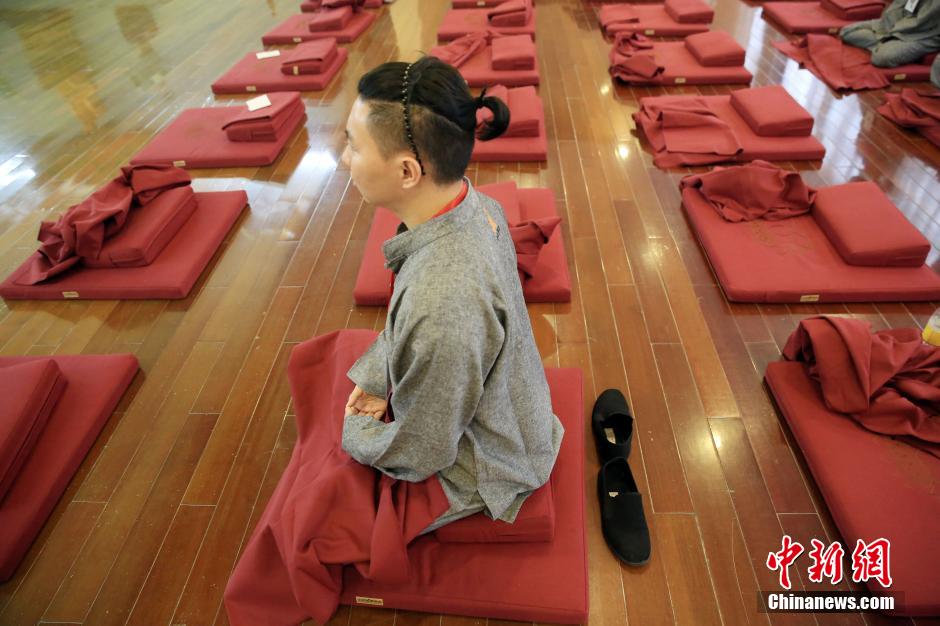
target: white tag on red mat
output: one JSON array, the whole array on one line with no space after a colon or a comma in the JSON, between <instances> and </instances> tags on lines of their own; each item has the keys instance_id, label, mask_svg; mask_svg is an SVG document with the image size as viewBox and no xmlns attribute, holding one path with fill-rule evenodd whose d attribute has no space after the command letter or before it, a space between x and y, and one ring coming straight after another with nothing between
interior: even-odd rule
<instances>
[{"instance_id":1,"label":"white tag on red mat","mask_svg":"<svg viewBox=\"0 0 940 626\"><path fill-rule=\"evenodd\" d=\"M251 99L246 102L249 111L251 112L271 106L272 104L267 94L265 94Z\"/></svg>"},{"instance_id":2,"label":"white tag on red mat","mask_svg":"<svg viewBox=\"0 0 940 626\"><path fill-rule=\"evenodd\" d=\"M262 51L256 53L256 59L265 59L280 56L281 53L280 50L272 50L270 51Z\"/></svg>"}]
</instances>

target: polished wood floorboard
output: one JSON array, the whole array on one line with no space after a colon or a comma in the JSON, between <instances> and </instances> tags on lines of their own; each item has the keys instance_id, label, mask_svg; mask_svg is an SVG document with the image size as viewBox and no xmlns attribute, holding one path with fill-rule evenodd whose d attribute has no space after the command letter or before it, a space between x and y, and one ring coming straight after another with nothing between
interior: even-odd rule
<instances>
[{"instance_id":1,"label":"polished wood floorboard","mask_svg":"<svg viewBox=\"0 0 940 626\"><path fill-rule=\"evenodd\" d=\"M188 298L180 301L0 302L0 355L135 352L143 368L12 580L0 586L0 624L225 624L221 593L238 554L288 461L295 433L285 372L288 355L296 342L343 327L382 328L385 310L354 307L351 292L372 213L338 164L345 120L360 73L385 60L412 59L432 46L447 0L397 0L357 43L342 74L325 92L304 94L310 120L272 167L195 171L197 190L246 189L252 205ZM585 450L592 625L913 624L876 615L773 615L756 612L756 590L775 588L775 575L762 564L786 532L803 540L838 537L805 465L761 384L761 374L802 316L824 313L865 319L877 328L922 325L937 303L824 305L728 304L680 210L676 181L690 169L657 170L636 136L629 116L641 96L663 93L726 93L723 87L614 88L607 75L607 48L593 19L597 5L583 0L538 0L538 44L550 147L548 163L472 165L469 175L478 184L507 180L554 189L562 212L574 287L572 303L529 306L544 364L584 369L586 417L595 394L610 386L624 390L636 411L637 439L631 463L645 497L654 543L652 562L642 568L622 567L605 548L593 493L598 462L588 434ZM0 7L0 274L6 275L34 249L37 226L113 177L117 169L183 108L240 100L213 97L208 86L244 53L260 49L260 35L297 10L297 0L119 1L6 0ZM822 163L787 163L817 185L869 178L878 182L935 246L940 245L940 151L877 115L881 92L837 96L768 45L781 36L759 17L759 7L737 0L717 0L717 23L744 44L756 85L782 83L816 116L817 134L829 150ZM481 625L487 620L343 607L331 623L352 626ZM810 586L798 572L795 587Z\"/></svg>"}]
</instances>

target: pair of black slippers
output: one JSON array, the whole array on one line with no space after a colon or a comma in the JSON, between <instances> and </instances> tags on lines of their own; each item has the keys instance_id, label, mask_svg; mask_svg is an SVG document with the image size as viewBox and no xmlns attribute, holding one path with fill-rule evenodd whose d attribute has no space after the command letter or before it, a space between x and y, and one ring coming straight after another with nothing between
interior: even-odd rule
<instances>
[{"instance_id":1,"label":"pair of black slippers","mask_svg":"<svg viewBox=\"0 0 940 626\"><path fill-rule=\"evenodd\" d=\"M615 389L607 389L597 399L592 412L592 429L601 465L597 483L603 535L610 549L620 560L629 565L639 566L648 562L651 552L650 536L643 508L642 496L639 492L628 463L633 437L633 417L622 393Z\"/></svg>"}]
</instances>

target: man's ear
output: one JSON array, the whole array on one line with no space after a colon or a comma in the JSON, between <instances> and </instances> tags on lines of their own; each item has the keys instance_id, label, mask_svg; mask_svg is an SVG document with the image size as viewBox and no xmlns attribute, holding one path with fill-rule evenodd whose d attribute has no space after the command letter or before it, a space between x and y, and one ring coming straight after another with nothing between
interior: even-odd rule
<instances>
[{"instance_id":1,"label":"man's ear","mask_svg":"<svg viewBox=\"0 0 940 626\"><path fill-rule=\"evenodd\" d=\"M420 165L412 155L407 155L402 158L399 163L402 187L402 189L411 189L418 185L423 177Z\"/></svg>"}]
</instances>

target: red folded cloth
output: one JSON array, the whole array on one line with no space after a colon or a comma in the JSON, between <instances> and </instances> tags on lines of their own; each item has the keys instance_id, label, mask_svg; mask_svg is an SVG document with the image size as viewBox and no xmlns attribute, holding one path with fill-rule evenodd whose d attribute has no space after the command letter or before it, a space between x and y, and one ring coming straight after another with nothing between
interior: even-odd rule
<instances>
[{"instance_id":1,"label":"red folded cloth","mask_svg":"<svg viewBox=\"0 0 940 626\"><path fill-rule=\"evenodd\" d=\"M293 115L299 109L303 108L303 103L298 92L284 92L267 94L272 105L252 111L245 107L233 107L234 113L222 126L230 141L251 141L270 142L275 141L281 137Z\"/></svg>"},{"instance_id":2,"label":"red folded cloth","mask_svg":"<svg viewBox=\"0 0 940 626\"><path fill-rule=\"evenodd\" d=\"M814 123L812 115L790 96L786 89L779 85L734 90L731 95L731 105L757 135L767 137L792 136L810 136Z\"/></svg>"},{"instance_id":3,"label":"red folded cloth","mask_svg":"<svg viewBox=\"0 0 940 626\"><path fill-rule=\"evenodd\" d=\"M286 75L321 74L333 63L338 55L337 41L333 38L324 38L298 44L294 49L286 51L281 55L281 72Z\"/></svg>"},{"instance_id":4,"label":"red folded cloth","mask_svg":"<svg viewBox=\"0 0 940 626\"><path fill-rule=\"evenodd\" d=\"M736 40L724 31L717 30L689 35L684 40L685 46L702 66L728 66L737 67L743 65L745 58L745 51Z\"/></svg>"},{"instance_id":5,"label":"red folded cloth","mask_svg":"<svg viewBox=\"0 0 940 626\"><path fill-rule=\"evenodd\" d=\"M813 212L816 222L845 261L852 265L883 267L922 267L931 248L930 243L906 218L876 183L869 181L857 181L823 188L819 190Z\"/></svg>"},{"instance_id":6,"label":"red folded cloth","mask_svg":"<svg viewBox=\"0 0 940 626\"><path fill-rule=\"evenodd\" d=\"M510 89L501 85L497 85L487 90L487 95L502 100L510 110L510 124L501 137L539 137L543 115L542 104L534 86L528 86ZM492 112L488 109L482 108L477 111L477 122L478 128L492 119Z\"/></svg>"},{"instance_id":7,"label":"red folded cloth","mask_svg":"<svg viewBox=\"0 0 940 626\"><path fill-rule=\"evenodd\" d=\"M885 93L885 102L877 109L881 114L902 126L912 128L927 128L940 127L940 91L919 91L905 87L900 93Z\"/></svg>"},{"instance_id":8,"label":"red folded cloth","mask_svg":"<svg viewBox=\"0 0 940 626\"><path fill-rule=\"evenodd\" d=\"M859 21L873 19L880 17L885 7L885 2L878 0L821 0L821 7L841 19L851 21Z\"/></svg>"},{"instance_id":9,"label":"red folded cloth","mask_svg":"<svg viewBox=\"0 0 940 626\"><path fill-rule=\"evenodd\" d=\"M536 48L531 36L527 34L498 37L492 38L492 58L491 65L493 70L529 70L534 69L536 60Z\"/></svg>"},{"instance_id":10,"label":"red folded cloth","mask_svg":"<svg viewBox=\"0 0 940 626\"><path fill-rule=\"evenodd\" d=\"M638 113L658 123L654 132L647 132L647 137L658 151L664 148L668 152L703 155L708 159L718 156L732 156L741 152L742 147L732 128L712 111L703 100L695 97L676 101L663 103L651 103L643 102Z\"/></svg>"},{"instance_id":11,"label":"red folded cloth","mask_svg":"<svg viewBox=\"0 0 940 626\"><path fill-rule=\"evenodd\" d=\"M637 80L647 80L661 74L665 68L656 61L653 43L646 37L638 33L622 32L616 35L614 45L609 55L610 62L609 73L616 79L626 82Z\"/></svg>"},{"instance_id":12,"label":"red folded cloth","mask_svg":"<svg viewBox=\"0 0 940 626\"><path fill-rule=\"evenodd\" d=\"M782 169L766 161L756 160L746 165L730 167L716 167L708 173L685 176L680 182L680 189L697 188L708 203L728 222L750 221L755 219L780 220L807 213L811 210L816 196L816 191L804 183L799 173Z\"/></svg>"},{"instance_id":13,"label":"red folded cloth","mask_svg":"<svg viewBox=\"0 0 940 626\"><path fill-rule=\"evenodd\" d=\"M617 24L626 23L635 23L639 21L639 17L631 6L627 5L606 5L600 8L598 15L600 24L605 31Z\"/></svg>"},{"instance_id":14,"label":"red folded cloth","mask_svg":"<svg viewBox=\"0 0 940 626\"><path fill-rule=\"evenodd\" d=\"M124 226L131 208L144 206L166 190L182 186L189 186L191 179L186 170L165 166L138 165L122 167L119 176L80 203L71 207L55 222L42 222L38 235L40 256L34 258L29 269L17 278L16 283L22 285L33 285L59 274L80 262L83 257L98 258L105 239L120 231Z\"/></svg>"},{"instance_id":15,"label":"red folded cloth","mask_svg":"<svg viewBox=\"0 0 940 626\"><path fill-rule=\"evenodd\" d=\"M527 25L530 22L532 14L532 5L531 0L507 0L487 12L487 17L489 24L495 27L518 27Z\"/></svg>"},{"instance_id":16,"label":"red folded cloth","mask_svg":"<svg viewBox=\"0 0 940 626\"><path fill-rule=\"evenodd\" d=\"M39 359L0 368L0 466L0 504L16 479L20 470L32 451L67 383L54 359Z\"/></svg>"},{"instance_id":17,"label":"red folded cloth","mask_svg":"<svg viewBox=\"0 0 940 626\"><path fill-rule=\"evenodd\" d=\"M541 250L548 242L561 221L560 216L526 221L510 226L510 234L515 247L517 259L517 265L521 283L533 276Z\"/></svg>"},{"instance_id":18,"label":"red folded cloth","mask_svg":"<svg viewBox=\"0 0 940 626\"><path fill-rule=\"evenodd\" d=\"M870 54L867 50L843 44L842 40L835 36L822 34L809 34L794 41L773 41L772 45L807 69L811 71L833 89L842 90L878 89L889 85L889 81L883 73L870 62Z\"/></svg>"},{"instance_id":19,"label":"red folded cloth","mask_svg":"<svg viewBox=\"0 0 940 626\"><path fill-rule=\"evenodd\" d=\"M298 345L291 354L288 373L296 414L298 434L292 457L247 544L229 580L223 597L231 626L254 626L258 624L298 624L309 617L324 625L336 611L343 584L343 565L353 565L362 576L380 583L397 583L411 576L406 546L450 507L436 475L418 484L395 480L350 458L340 447L343 407L353 385L344 374L376 336L370 331L338 331Z\"/></svg>"},{"instance_id":20,"label":"red folded cloth","mask_svg":"<svg viewBox=\"0 0 940 626\"><path fill-rule=\"evenodd\" d=\"M667 14L677 22L682 23L703 23L707 24L712 22L714 18L714 10L707 4L701 0L665 0L664 7Z\"/></svg>"},{"instance_id":21,"label":"red folded cloth","mask_svg":"<svg viewBox=\"0 0 940 626\"><path fill-rule=\"evenodd\" d=\"M808 373L820 386L825 405L831 410L847 414L868 430L898 438L940 459L940 348L922 343L920 330L913 328L892 329L871 333L870 322L840 317L812 317L802 321L785 346L782 355L788 360L805 362L809 366Z\"/></svg>"},{"instance_id":22,"label":"red folded cloth","mask_svg":"<svg viewBox=\"0 0 940 626\"><path fill-rule=\"evenodd\" d=\"M467 34L452 41L442 46L433 47L430 51L428 55L436 57L442 61L458 68L484 48L485 48L489 40L490 36L489 32L482 31Z\"/></svg>"},{"instance_id":23,"label":"red folded cloth","mask_svg":"<svg viewBox=\"0 0 940 626\"><path fill-rule=\"evenodd\" d=\"M308 24L309 32L319 32L339 30L347 26L353 17L353 8L349 5L335 8L324 9L314 14L314 16Z\"/></svg>"}]
</instances>

